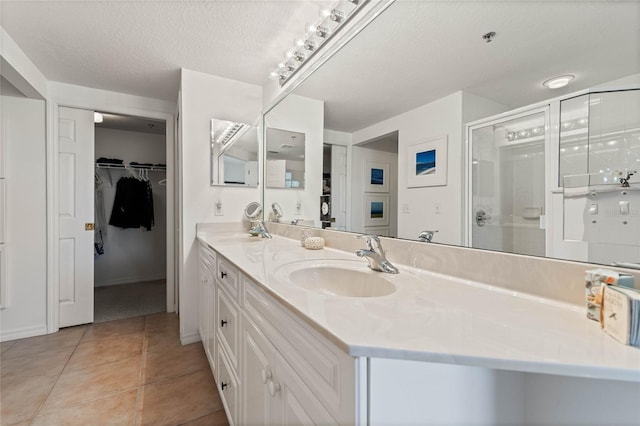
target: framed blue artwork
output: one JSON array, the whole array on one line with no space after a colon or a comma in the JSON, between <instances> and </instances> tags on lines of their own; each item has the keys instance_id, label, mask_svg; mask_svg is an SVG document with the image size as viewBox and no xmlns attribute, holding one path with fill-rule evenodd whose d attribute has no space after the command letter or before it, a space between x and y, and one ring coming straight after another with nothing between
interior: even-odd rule
<instances>
[{"instance_id":1,"label":"framed blue artwork","mask_svg":"<svg viewBox=\"0 0 640 426\"><path fill-rule=\"evenodd\" d=\"M441 186L446 186L447 182L447 136L431 139L408 147L407 188L418 187Z\"/></svg>"},{"instance_id":2,"label":"framed blue artwork","mask_svg":"<svg viewBox=\"0 0 640 426\"><path fill-rule=\"evenodd\" d=\"M385 226L389 224L389 195L365 194L365 201L364 205L365 211L365 217L364 226Z\"/></svg>"},{"instance_id":3,"label":"framed blue artwork","mask_svg":"<svg viewBox=\"0 0 640 426\"><path fill-rule=\"evenodd\" d=\"M364 192L389 192L389 163L376 162L365 160L364 175Z\"/></svg>"}]
</instances>

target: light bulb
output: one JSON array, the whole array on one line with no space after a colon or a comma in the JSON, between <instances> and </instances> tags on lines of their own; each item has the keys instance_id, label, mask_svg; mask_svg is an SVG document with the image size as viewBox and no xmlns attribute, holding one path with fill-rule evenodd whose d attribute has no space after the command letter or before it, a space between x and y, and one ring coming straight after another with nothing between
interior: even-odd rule
<instances>
[{"instance_id":1,"label":"light bulb","mask_svg":"<svg viewBox=\"0 0 640 426\"><path fill-rule=\"evenodd\" d=\"M94 112L94 123L102 123L103 121L103 116L102 114L98 112Z\"/></svg>"}]
</instances>

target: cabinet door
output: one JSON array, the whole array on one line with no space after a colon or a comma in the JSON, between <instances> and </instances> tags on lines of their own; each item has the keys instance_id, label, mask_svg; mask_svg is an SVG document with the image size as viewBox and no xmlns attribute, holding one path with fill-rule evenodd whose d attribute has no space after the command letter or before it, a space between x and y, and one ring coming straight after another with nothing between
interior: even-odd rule
<instances>
[{"instance_id":1,"label":"cabinet door","mask_svg":"<svg viewBox=\"0 0 640 426\"><path fill-rule=\"evenodd\" d=\"M313 425L320 424L325 425L338 424L329 413L307 387L302 380L292 369L277 351L275 357L275 365L272 382L269 385L269 392L274 398L274 404L270 423L282 425Z\"/></svg>"},{"instance_id":2,"label":"cabinet door","mask_svg":"<svg viewBox=\"0 0 640 426\"><path fill-rule=\"evenodd\" d=\"M215 377L216 353L217 348L215 332L216 334L216 319L214 310L216 302L216 288L215 283L212 281L208 286L208 291L207 304L209 309L208 322L206 329L206 346L205 350L207 354L213 372Z\"/></svg>"},{"instance_id":3,"label":"cabinet door","mask_svg":"<svg viewBox=\"0 0 640 426\"><path fill-rule=\"evenodd\" d=\"M241 413L240 420L242 424L253 425L269 425L272 398L269 392L269 383L272 379L275 350L262 333L247 316L243 314L241 327L242 357L240 372L240 380L242 384L241 395Z\"/></svg>"},{"instance_id":4,"label":"cabinet door","mask_svg":"<svg viewBox=\"0 0 640 426\"><path fill-rule=\"evenodd\" d=\"M206 349L206 341L207 309L207 299L206 294L207 280L206 276L207 270L203 264L204 263L200 263L199 268L198 302L198 329L200 337Z\"/></svg>"}]
</instances>

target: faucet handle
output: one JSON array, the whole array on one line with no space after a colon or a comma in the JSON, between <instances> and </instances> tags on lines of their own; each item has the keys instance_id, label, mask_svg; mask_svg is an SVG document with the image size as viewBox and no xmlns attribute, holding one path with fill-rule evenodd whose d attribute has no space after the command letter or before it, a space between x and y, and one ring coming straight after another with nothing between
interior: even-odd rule
<instances>
[{"instance_id":1,"label":"faucet handle","mask_svg":"<svg viewBox=\"0 0 640 426\"><path fill-rule=\"evenodd\" d=\"M358 235L357 238L360 239L365 239L365 241L367 245L368 250L375 251L380 250L378 251L382 251L380 240L378 236L373 234L365 234L363 235Z\"/></svg>"}]
</instances>

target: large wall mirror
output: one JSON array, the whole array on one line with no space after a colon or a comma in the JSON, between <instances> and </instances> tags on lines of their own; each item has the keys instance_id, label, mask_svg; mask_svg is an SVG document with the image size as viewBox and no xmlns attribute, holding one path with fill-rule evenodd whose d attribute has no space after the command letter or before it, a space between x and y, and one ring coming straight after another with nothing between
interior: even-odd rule
<instances>
[{"instance_id":1,"label":"large wall mirror","mask_svg":"<svg viewBox=\"0 0 640 426\"><path fill-rule=\"evenodd\" d=\"M453 244L493 250L609 264L615 262L640 263L640 243L615 238L626 230L640 236L640 201L622 199L640 187L640 179L634 168L640 169L640 96L640 2L552 2L397 1L386 9L264 116L265 127L305 133L305 188L292 193L265 187L264 205L282 204L285 220L301 219L313 226L417 240L423 230L435 231L433 243ZM602 190L595 196L589 183L577 185L575 175L586 175L589 182L593 182L609 172L611 200L599 204L601 216L594 217L593 197L606 198ZM566 87L552 89L542 84L550 78L567 74L574 77ZM573 176L572 189L564 188L565 175ZM629 186L624 190L618 176L624 174ZM330 207L329 216L322 213L326 202ZM615 235L606 231L615 222Z\"/></svg>"},{"instance_id":2,"label":"large wall mirror","mask_svg":"<svg viewBox=\"0 0 640 426\"><path fill-rule=\"evenodd\" d=\"M248 124L219 119L210 119L211 171L211 186L217 186L221 185L232 186L257 187L259 183L259 144L257 127Z\"/></svg>"}]
</instances>

